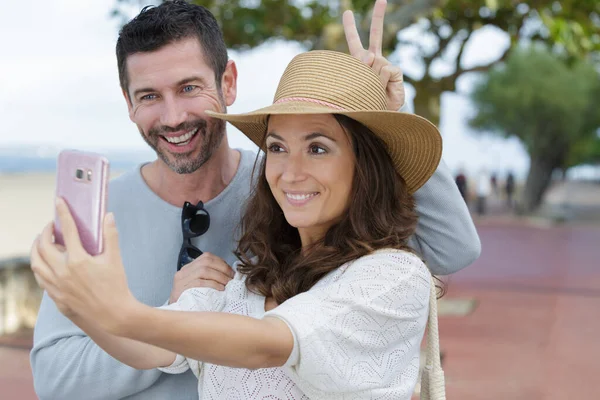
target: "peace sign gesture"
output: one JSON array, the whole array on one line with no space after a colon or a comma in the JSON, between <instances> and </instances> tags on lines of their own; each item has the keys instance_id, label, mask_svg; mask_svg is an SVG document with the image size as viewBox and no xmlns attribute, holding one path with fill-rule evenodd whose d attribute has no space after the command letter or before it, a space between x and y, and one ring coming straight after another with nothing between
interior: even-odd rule
<instances>
[{"instance_id":1,"label":"peace sign gesture","mask_svg":"<svg viewBox=\"0 0 600 400\"><path fill-rule=\"evenodd\" d=\"M368 49L363 48L356 26L352 10L345 11L343 15L343 26L350 54L370 66L379 77L383 86L386 90L389 110L397 111L404 103L405 99L405 95L403 83L403 75L400 68L392 65L382 54L383 29L385 10L387 4L386 0L377 0L374 5L370 29L369 45Z\"/></svg>"}]
</instances>

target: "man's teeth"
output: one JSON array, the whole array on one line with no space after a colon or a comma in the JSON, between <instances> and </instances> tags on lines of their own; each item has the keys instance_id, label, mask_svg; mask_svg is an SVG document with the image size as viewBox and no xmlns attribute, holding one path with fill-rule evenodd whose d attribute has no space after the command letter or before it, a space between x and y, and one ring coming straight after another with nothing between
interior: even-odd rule
<instances>
[{"instance_id":1,"label":"man's teeth","mask_svg":"<svg viewBox=\"0 0 600 400\"><path fill-rule=\"evenodd\" d=\"M291 199L293 200L300 201L306 200L317 195L319 193L300 194L294 194L286 193L286 196Z\"/></svg>"},{"instance_id":2,"label":"man's teeth","mask_svg":"<svg viewBox=\"0 0 600 400\"><path fill-rule=\"evenodd\" d=\"M184 144L190 140L197 132L199 128L195 128L195 129L177 137L165 137L166 140L171 143L176 144Z\"/></svg>"}]
</instances>

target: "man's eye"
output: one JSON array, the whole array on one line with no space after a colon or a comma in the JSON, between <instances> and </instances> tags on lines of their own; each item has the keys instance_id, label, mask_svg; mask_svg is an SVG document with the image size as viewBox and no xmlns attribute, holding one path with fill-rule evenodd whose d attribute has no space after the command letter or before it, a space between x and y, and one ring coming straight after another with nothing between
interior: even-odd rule
<instances>
[{"instance_id":1,"label":"man's eye","mask_svg":"<svg viewBox=\"0 0 600 400\"><path fill-rule=\"evenodd\" d=\"M187 85L183 88L183 92L184 92L188 93L193 91L196 87L195 85Z\"/></svg>"},{"instance_id":2,"label":"man's eye","mask_svg":"<svg viewBox=\"0 0 600 400\"><path fill-rule=\"evenodd\" d=\"M149 94L141 97L140 100L144 101L147 100L153 100L157 98L158 97L154 94Z\"/></svg>"}]
</instances>

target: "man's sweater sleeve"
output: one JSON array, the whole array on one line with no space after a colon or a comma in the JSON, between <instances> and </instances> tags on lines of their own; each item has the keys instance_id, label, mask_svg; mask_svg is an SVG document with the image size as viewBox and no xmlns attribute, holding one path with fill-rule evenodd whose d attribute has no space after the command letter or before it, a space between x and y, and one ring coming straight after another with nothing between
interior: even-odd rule
<instances>
[{"instance_id":1,"label":"man's sweater sleeve","mask_svg":"<svg viewBox=\"0 0 600 400\"><path fill-rule=\"evenodd\" d=\"M415 193L416 209L419 217L419 221L414 235L409 239L409 245L421 254L432 274L445 275L453 273L471 264L479 257L481 250L481 243L468 209L448 168L442 160L432 177Z\"/></svg>"},{"instance_id":2,"label":"man's sweater sleeve","mask_svg":"<svg viewBox=\"0 0 600 400\"><path fill-rule=\"evenodd\" d=\"M162 373L157 370L137 370L121 363L105 352L98 346L75 325L60 313L52 300L45 293L44 295L34 333L34 344L31 354L31 363L36 394L42 400L118 399L140 392L153 384Z\"/></svg>"}]
</instances>

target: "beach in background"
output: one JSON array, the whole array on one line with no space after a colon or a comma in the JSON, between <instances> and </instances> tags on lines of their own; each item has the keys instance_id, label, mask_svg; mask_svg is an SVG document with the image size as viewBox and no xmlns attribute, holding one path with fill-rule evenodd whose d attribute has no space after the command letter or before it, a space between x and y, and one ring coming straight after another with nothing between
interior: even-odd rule
<instances>
[{"instance_id":1,"label":"beach in background","mask_svg":"<svg viewBox=\"0 0 600 400\"><path fill-rule=\"evenodd\" d=\"M31 245L37 234L41 232L44 226L54 218L54 199L56 176L55 172L36 172L32 173L20 173L0 174L0 260L19 257L28 256ZM112 171L111 178L118 176L123 171Z\"/></svg>"}]
</instances>

